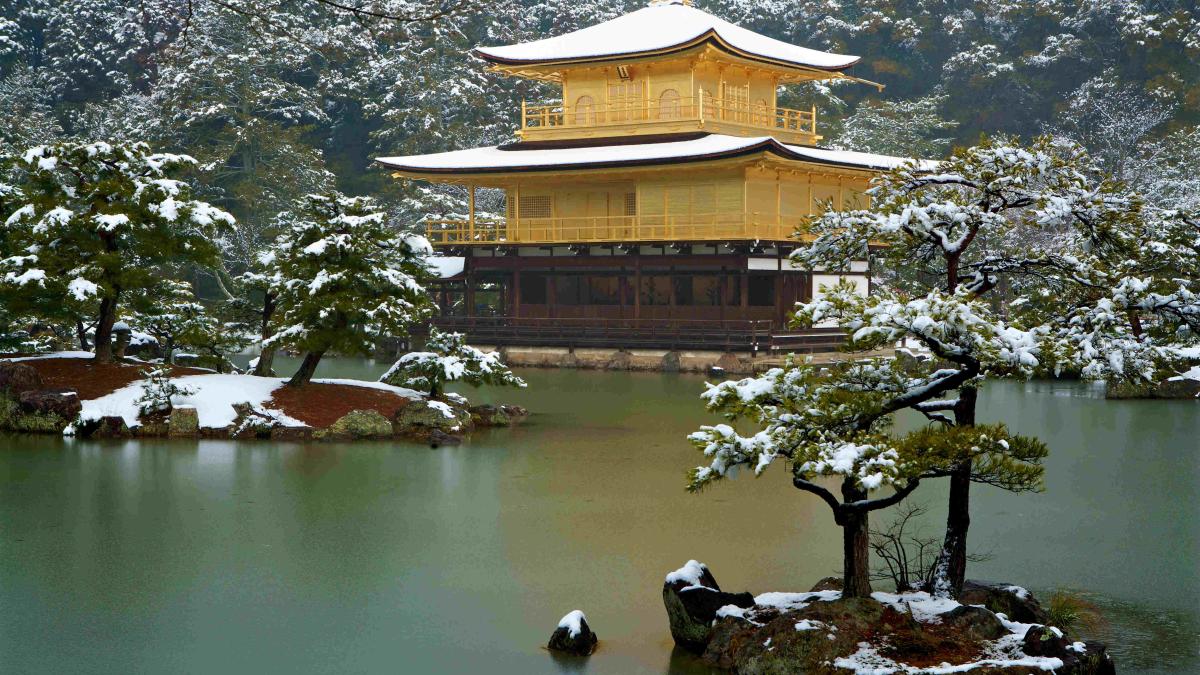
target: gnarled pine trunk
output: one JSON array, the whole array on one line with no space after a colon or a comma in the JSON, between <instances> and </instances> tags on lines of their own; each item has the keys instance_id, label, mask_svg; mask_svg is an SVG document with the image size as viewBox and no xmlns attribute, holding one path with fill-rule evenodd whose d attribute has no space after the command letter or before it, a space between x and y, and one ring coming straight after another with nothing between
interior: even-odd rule
<instances>
[{"instance_id":1,"label":"gnarled pine trunk","mask_svg":"<svg viewBox=\"0 0 1200 675\"><path fill-rule=\"evenodd\" d=\"M970 495L972 463L969 459L955 466L950 476L947 521L944 543L936 564L932 590L935 595L957 598L961 592L965 581L967 558L967 537L970 524ZM965 386L960 389L959 403L954 409L956 426L973 426L975 422L975 413L977 398L977 389L973 386Z\"/></svg>"},{"instance_id":2,"label":"gnarled pine trunk","mask_svg":"<svg viewBox=\"0 0 1200 675\"><path fill-rule=\"evenodd\" d=\"M95 360L101 363L112 362L112 328L116 321L119 293L119 289L114 289L111 295L101 300L95 336Z\"/></svg>"},{"instance_id":3,"label":"gnarled pine trunk","mask_svg":"<svg viewBox=\"0 0 1200 675\"><path fill-rule=\"evenodd\" d=\"M321 350L307 352L298 370L287 383L288 386L301 386L310 382L323 355L326 351L322 348Z\"/></svg>"},{"instance_id":4,"label":"gnarled pine trunk","mask_svg":"<svg viewBox=\"0 0 1200 675\"><path fill-rule=\"evenodd\" d=\"M869 551L868 511L861 509L854 509L843 507L838 520L843 530L843 565L843 597L869 597L872 591L870 580ZM844 503L860 501L867 498L866 492L856 487L851 480L844 481L841 489Z\"/></svg>"}]
</instances>

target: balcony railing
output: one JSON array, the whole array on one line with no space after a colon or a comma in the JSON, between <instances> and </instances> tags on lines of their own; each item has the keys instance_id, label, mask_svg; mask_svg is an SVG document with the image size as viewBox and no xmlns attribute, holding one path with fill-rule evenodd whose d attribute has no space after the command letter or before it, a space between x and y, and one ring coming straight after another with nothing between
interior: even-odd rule
<instances>
[{"instance_id":1,"label":"balcony railing","mask_svg":"<svg viewBox=\"0 0 1200 675\"><path fill-rule=\"evenodd\" d=\"M781 218L772 214L744 213L712 213L708 214L529 218L497 220L440 220L426 221L427 236L435 245L452 246L471 245L600 243L756 240L780 241L790 238L808 222L808 216L785 216Z\"/></svg>"},{"instance_id":2,"label":"balcony railing","mask_svg":"<svg viewBox=\"0 0 1200 675\"><path fill-rule=\"evenodd\" d=\"M651 129L658 123L681 122L696 122L702 127L709 122L714 126L729 125L755 131L776 132L817 138L815 106L809 110L801 110L769 106L741 100L720 99L702 94L697 97L666 99L641 99L611 104L568 105L564 104L536 104L522 103L521 132L549 132L557 130L596 128L649 123Z\"/></svg>"}]
</instances>

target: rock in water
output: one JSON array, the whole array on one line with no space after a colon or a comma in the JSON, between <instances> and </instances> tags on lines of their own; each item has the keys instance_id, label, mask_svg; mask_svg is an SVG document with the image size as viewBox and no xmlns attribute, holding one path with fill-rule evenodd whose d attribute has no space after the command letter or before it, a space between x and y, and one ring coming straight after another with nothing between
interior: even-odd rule
<instances>
[{"instance_id":1,"label":"rock in water","mask_svg":"<svg viewBox=\"0 0 1200 675\"><path fill-rule=\"evenodd\" d=\"M21 363L0 362L0 390L5 391L15 397L24 392L42 388L42 381L37 371L29 365Z\"/></svg>"},{"instance_id":2,"label":"rock in water","mask_svg":"<svg viewBox=\"0 0 1200 675\"><path fill-rule=\"evenodd\" d=\"M598 638L590 628L583 612L579 610L574 610L563 617L549 640L547 647L552 651L563 652L581 656L587 656L593 653L598 643Z\"/></svg>"},{"instance_id":3,"label":"rock in water","mask_svg":"<svg viewBox=\"0 0 1200 675\"><path fill-rule=\"evenodd\" d=\"M332 425L326 429L316 431L313 436L316 440L346 440L377 439L390 437L393 431L392 424L381 414L374 410L354 410L341 417Z\"/></svg>"},{"instance_id":4,"label":"rock in water","mask_svg":"<svg viewBox=\"0 0 1200 675\"><path fill-rule=\"evenodd\" d=\"M668 616L671 634L676 644L694 653L703 654L711 636L712 626L718 609L727 605L749 608L754 606L754 598L749 592L731 593L722 592L714 577L705 565L695 560L690 560L681 568L667 575L663 587L663 600Z\"/></svg>"},{"instance_id":5,"label":"rock in water","mask_svg":"<svg viewBox=\"0 0 1200 675\"><path fill-rule=\"evenodd\" d=\"M397 411L394 421L394 425L398 434L420 438L425 438L434 430L453 435L460 435L471 427L471 413L463 408L442 401L418 399L411 401Z\"/></svg>"}]
</instances>

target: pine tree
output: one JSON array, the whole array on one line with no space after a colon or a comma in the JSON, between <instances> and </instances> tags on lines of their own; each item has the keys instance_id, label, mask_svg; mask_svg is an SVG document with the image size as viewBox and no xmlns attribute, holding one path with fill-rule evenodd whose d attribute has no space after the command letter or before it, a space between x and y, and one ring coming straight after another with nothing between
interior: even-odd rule
<instances>
[{"instance_id":1,"label":"pine tree","mask_svg":"<svg viewBox=\"0 0 1200 675\"><path fill-rule=\"evenodd\" d=\"M461 381L476 387L484 385L526 387L526 383L507 368L500 359L499 352L484 352L467 344L465 335L457 333L445 333L435 328L431 328L423 351L410 352L401 356L389 370L381 377L380 381L398 386L427 391L432 399L442 397L445 383Z\"/></svg>"},{"instance_id":2,"label":"pine tree","mask_svg":"<svg viewBox=\"0 0 1200 675\"><path fill-rule=\"evenodd\" d=\"M805 267L836 269L867 254L867 241L884 247L878 262L888 269L916 270L916 274L892 274L893 285L862 299L848 287L835 288L799 308L796 321L803 326L831 320L848 332L848 350L870 352L909 339L925 347L940 363L894 389L885 410L911 409L950 429L975 429L978 392L986 377L1022 377L1071 371L1095 378L1148 380L1177 367L1200 337L1200 311L1195 278L1183 272L1196 261L1198 236L1176 213L1149 208L1123 184L1106 177L1080 147L1044 137L1025 148L1006 139L987 140L977 147L960 150L935 168L910 165L879 177L870 210L826 213L808 232L816 238L796 251L794 258ZM1029 462L1031 443L1011 445L987 462L967 456L933 471L951 479L946 539L937 568L935 592L956 596L964 581L971 482L985 482L1020 491L1032 487L1023 481L997 480L991 473L997 462Z\"/></svg>"},{"instance_id":3,"label":"pine tree","mask_svg":"<svg viewBox=\"0 0 1200 675\"><path fill-rule=\"evenodd\" d=\"M303 363L288 384L301 385L308 383L323 355L330 351L346 355L369 355L379 337L405 335L410 325L429 316L433 304L420 282L431 274L423 261L433 250L425 238L394 230L372 199L334 194L311 195L287 217L288 229L278 238L267 275L278 275L280 288L276 313L277 330L263 345L289 346L305 352Z\"/></svg>"},{"instance_id":4,"label":"pine tree","mask_svg":"<svg viewBox=\"0 0 1200 675\"><path fill-rule=\"evenodd\" d=\"M188 184L170 177L177 169L195 163L189 156L153 153L145 143L113 144L99 142L87 144L65 143L33 147L8 162L17 176L17 196L5 201L4 222L12 230L3 262L5 285L21 288L36 305L39 316L58 317L65 302L97 302L95 348L97 361L111 360L111 331L123 303L136 303L159 286L162 275L183 265L214 265L218 253L214 241L218 228L235 223L231 215L205 202L191 199Z\"/></svg>"}]
</instances>

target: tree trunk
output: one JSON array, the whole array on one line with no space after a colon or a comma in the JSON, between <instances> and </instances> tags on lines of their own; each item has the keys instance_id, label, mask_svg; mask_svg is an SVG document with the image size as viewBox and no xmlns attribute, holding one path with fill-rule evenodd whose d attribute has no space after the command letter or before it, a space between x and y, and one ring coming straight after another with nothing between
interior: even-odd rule
<instances>
[{"instance_id":1,"label":"tree trunk","mask_svg":"<svg viewBox=\"0 0 1200 675\"><path fill-rule=\"evenodd\" d=\"M116 321L119 294L119 290L114 290L111 297L106 297L101 300L95 336L95 361L101 363L112 362L112 353L111 344L112 328Z\"/></svg>"},{"instance_id":2,"label":"tree trunk","mask_svg":"<svg viewBox=\"0 0 1200 675\"><path fill-rule=\"evenodd\" d=\"M268 377L273 375L273 362L277 347L273 345L262 347L253 375ZM275 307L275 300L272 294L268 293L265 295L261 318L260 334L263 342L272 337L271 320Z\"/></svg>"},{"instance_id":3,"label":"tree trunk","mask_svg":"<svg viewBox=\"0 0 1200 675\"><path fill-rule=\"evenodd\" d=\"M81 350L88 351L92 348L87 339L86 331L87 329L82 320L76 320L76 334Z\"/></svg>"},{"instance_id":4,"label":"tree trunk","mask_svg":"<svg viewBox=\"0 0 1200 675\"><path fill-rule=\"evenodd\" d=\"M287 383L288 386L301 386L310 382L323 355L326 351L322 348L321 350L307 352L298 370Z\"/></svg>"},{"instance_id":5,"label":"tree trunk","mask_svg":"<svg viewBox=\"0 0 1200 675\"><path fill-rule=\"evenodd\" d=\"M843 597L869 597L872 591L870 580L869 553L868 511L861 509L848 509L843 506L840 525L843 529L844 558L843 585ZM842 486L843 503L861 501L867 497L866 492L856 487L848 478Z\"/></svg>"},{"instance_id":6,"label":"tree trunk","mask_svg":"<svg viewBox=\"0 0 1200 675\"><path fill-rule=\"evenodd\" d=\"M958 597L964 585L967 561L967 537L970 524L969 512L972 462L968 460L955 466L950 477L950 489L945 537L943 546L934 569L933 594L943 597ZM974 426L977 390L974 386L966 386L960 389L959 403L955 410L956 426Z\"/></svg>"}]
</instances>

